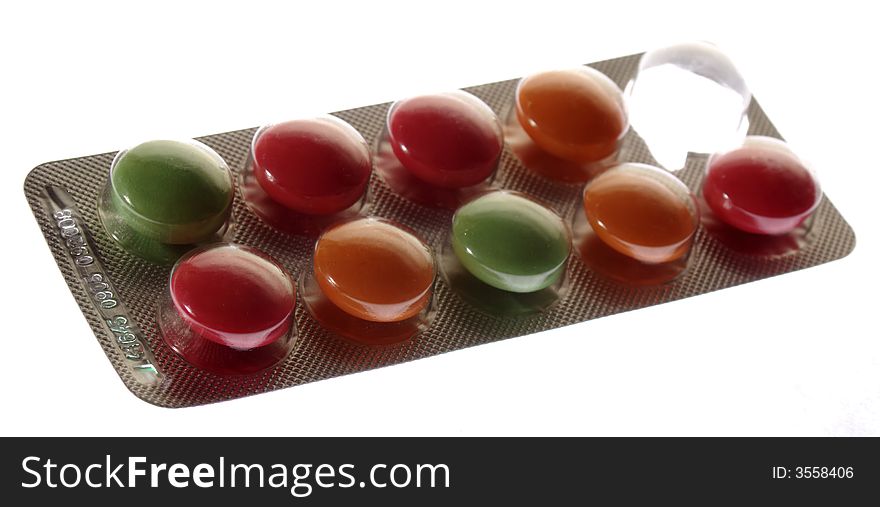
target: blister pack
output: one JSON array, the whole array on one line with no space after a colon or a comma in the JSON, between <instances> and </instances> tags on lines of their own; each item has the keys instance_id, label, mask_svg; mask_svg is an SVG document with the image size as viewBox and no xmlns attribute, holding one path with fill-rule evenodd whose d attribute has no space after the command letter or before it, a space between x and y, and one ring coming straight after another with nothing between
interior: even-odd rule
<instances>
[{"instance_id":1,"label":"blister pack","mask_svg":"<svg viewBox=\"0 0 880 507\"><path fill-rule=\"evenodd\" d=\"M704 47L694 57L687 47L613 59L578 68L471 87L464 90L341 111L331 115L207 136L191 142L153 141L123 151L46 163L32 170L25 180L25 194L60 270L104 352L127 387L142 400L165 407L184 407L227 400L399 363L689 297L821 264L846 256L855 246L854 234L805 167L789 149L736 73ZM727 110L696 109L676 131L661 119L679 115L677 96L653 96L671 86L648 86L681 69L724 88L715 100ZM675 147L688 123L716 144ZM743 116L720 126L731 136L712 135L713 120L732 110ZM690 101L696 96L684 84L677 91ZM692 114L711 115L699 124Z\"/></svg>"}]
</instances>

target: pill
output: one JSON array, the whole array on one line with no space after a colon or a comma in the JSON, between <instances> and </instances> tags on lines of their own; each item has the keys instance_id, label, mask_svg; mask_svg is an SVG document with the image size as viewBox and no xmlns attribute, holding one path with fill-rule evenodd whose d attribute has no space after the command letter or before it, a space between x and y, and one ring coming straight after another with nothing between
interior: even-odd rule
<instances>
[{"instance_id":1,"label":"pill","mask_svg":"<svg viewBox=\"0 0 880 507\"><path fill-rule=\"evenodd\" d=\"M551 71L531 75L519 81L515 96L516 115L521 126L531 139L542 149L561 159L580 163L600 161L615 153L620 139L628 129L627 117L620 88L603 74L589 67Z\"/></svg>"},{"instance_id":2,"label":"pill","mask_svg":"<svg viewBox=\"0 0 880 507\"><path fill-rule=\"evenodd\" d=\"M121 220L137 234L160 243L183 245L200 242L209 238L224 225L230 213L233 196L233 183L227 165L219 155L206 145L193 141L156 140L142 143L118 155L111 169L108 201L104 203L115 217Z\"/></svg>"},{"instance_id":3,"label":"pill","mask_svg":"<svg viewBox=\"0 0 880 507\"><path fill-rule=\"evenodd\" d=\"M252 143L253 173L259 184L272 200L295 212L311 215L326 215L343 211L356 203L365 194L372 168L370 152L364 139L353 127L338 118L326 117L293 120L264 127L257 132Z\"/></svg>"},{"instance_id":4,"label":"pill","mask_svg":"<svg viewBox=\"0 0 880 507\"><path fill-rule=\"evenodd\" d=\"M459 188L475 185L487 179L495 171L503 146L503 137L500 123L494 112L478 98L463 91L413 97L396 102L389 111L387 123L390 142L394 153L403 166L421 180L443 188Z\"/></svg>"},{"instance_id":5,"label":"pill","mask_svg":"<svg viewBox=\"0 0 880 507\"><path fill-rule=\"evenodd\" d=\"M496 288L511 292L522 293L534 292L550 286L558 280L563 272L570 252L570 234L562 219L551 210L524 195L507 191L495 191L472 200L457 210L453 216L451 237L454 253L461 263L472 275L483 282Z\"/></svg>"},{"instance_id":6,"label":"pill","mask_svg":"<svg viewBox=\"0 0 880 507\"><path fill-rule=\"evenodd\" d=\"M612 168L598 176L586 186L583 195L584 212L592 229L601 240L616 251L631 258L647 263L659 263L670 262L682 257L689 251L699 219L695 201L688 189L678 178L661 169L644 164L628 163Z\"/></svg>"},{"instance_id":7,"label":"pill","mask_svg":"<svg viewBox=\"0 0 880 507\"><path fill-rule=\"evenodd\" d=\"M712 211L720 220L737 229L754 234L773 235L785 234L797 228L817 207L823 194L814 175L784 142L767 137L753 136L747 138L742 146L727 152L711 156L703 186L703 196Z\"/></svg>"},{"instance_id":8,"label":"pill","mask_svg":"<svg viewBox=\"0 0 880 507\"><path fill-rule=\"evenodd\" d=\"M433 256L428 246L413 234L387 221L376 218L361 218L334 226L324 232L317 241L314 253L314 275L323 294L337 307L350 315L370 322L398 322L412 317L423 311L430 301L435 272Z\"/></svg>"},{"instance_id":9,"label":"pill","mask_svg":"<svg viewBox=\"0 0 880 507\"><path fill-rule=\"evenodd\" d=\"M291 329L295 300L295 288L285 270L267 256L252 248L229 244L220 244L194 253L181 259L172 270L169 286L171 300L180 317L194 334L203 339L238 350L249 350L268 345L285 336Z\"/></svg>"}]
</instances>

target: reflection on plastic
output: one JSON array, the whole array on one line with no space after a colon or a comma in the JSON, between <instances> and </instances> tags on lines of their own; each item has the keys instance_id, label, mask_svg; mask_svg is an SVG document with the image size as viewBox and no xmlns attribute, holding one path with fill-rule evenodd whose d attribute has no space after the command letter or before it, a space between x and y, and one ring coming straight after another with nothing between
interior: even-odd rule
<instances>
[{"instance_id":1,"label":"reflection on plastic","mask_svg":"<svg viewBox=\"0 0 880 507\"><path fill-rule=\"evenodd\" d=\"M747 134L749 123L746 113L752 96L743 79L729 58L713 45L702 42L692 42L667 47L648 52L642 56L636 76L628 84L626 94L631 126L645 142L655 160L667 170L675 171L684 168L688 152L709 154L734 146Z\"/></svg>"}]
</instances>

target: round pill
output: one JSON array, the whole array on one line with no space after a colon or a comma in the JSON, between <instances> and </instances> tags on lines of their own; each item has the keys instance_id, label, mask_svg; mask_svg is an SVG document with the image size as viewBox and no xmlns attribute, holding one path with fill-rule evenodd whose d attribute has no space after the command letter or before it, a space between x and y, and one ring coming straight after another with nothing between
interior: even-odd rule
<instances>
[{"instance_id":1,"label":"round pill","mask_svg":"<svg viewBox=\"0 0 880 507\"><path fill-rule=\"evenodd\" d=\"M491 109L477 97L462 91L414 97L396 102L389 111L387 122L390 142L395 155L404 167L420 179L430 184L445 188L460 188L475 185L487 179L496 168L503 146L503 136L499 120Z\"/></svg>"},{"instance_id":2,"label":"round pill","mask_svg":"<svg viewBox=\"0 0 880 507\"><path fill-rule=\"evenodd\" d=\"M435 274L433 255L427 245L414 235L386 221L375 218L362 218L337 225L324 232L317 241L314 253L314 275L322 292L336 306L350 315L372 322L398 322L417 315L428 306Z\"/></svg>"},{"instance_id":3,"label":"round pill","mask_svg":"<svg viewBox=\"0 0 880 507\"><path fill-rule=\"evenodd\" d=\"M522 79L517 88L515 97L516 113L519 123L531 139L542 149L559 158L580 163L600 161L615 153L620 139L628 129L628 122L620 88L605 75L589 67L582 67L577 69L550 71L532 75Z\"/></svg>"},{"instance_id":4,"label":"round pill","mask_svg":"<svg viewBox=\"0 0 880 507\"><path fill-rule=\"evenodd\" d=\"M643 164L628 163L617 166L596 177L584 190L584 212L593 230L603 242L621 254L646 263L663 263L679 259L689 251L698 223L698 218L695 202L687 187L673 175L661 169Z\"/></svg>"},{"instance_id":5,"label":"round pill","mask_svg":"<svg viewBox=\"0 0 880 507\"><path fill-rule=\"evenodd\" d=\"M370 153L365 140L355 129L342 120L329 116L320 118L293 120L261 128L255 135L252 145L252 155L254 163L254 174L259 184L272 200L296 212L312 215L326 215L343 211L357 202L365 193L372 169Z\"/></svg>"},{"instance_id":6,"label":"round pill","mask_svg":"<svg viewBox=\"0 0 880 507\"><path fill-rule=\"evenodd\" d=\"M229 216L233 195L233 184L227 165L219 155L206 145L195 141L154 140L143 143L119 154L113 164L110 174L110 207L129 226L139 234L162 243L175 244L188 244L204 241L221 228Z\"/></svg>"},{"instance_id":7,"label":"round pill","mask_svg":"<svg viewBox=\"0 0 880 507\"><path fill-rule=\"evenodd\" d=\"M217 344L241 351L263 347L287 336L291 329L295 300L295 288L285 270L269 257L252 248L230 244L223 244L196 251L178 261L171 273L169 289L172 303L178 314L196 336Z\"/></svg>"},{"instance_id":8,"label":"round pill","mask_svg":"<svg viewBox=\"0 0 880 507\"><path fill-rule=\"evenodd\" d=\"M782 141L766 137L752 136L740 147L725 153L715 155L710 158L703 186L703 196L712 211L720 220L737 229L751 233L769 235L785 234L796 228L818 207L822 194L817 181L813 174Z\"/></svg>"},{"instance_id":9,"label":"round pill","mask_svg":"<svg viewBox=\"0 0 880 507\"><path fill-rule=\"evenodd\" d=\"M560 278L570 252L570 235L562 219L552 211L522 195L506 191L496 191L474 199L457 210L452 220L452 244L456 257L469 272L484 283L505 291L521 293L536 292L553 284Z\"/></svg>"}]
</instances>

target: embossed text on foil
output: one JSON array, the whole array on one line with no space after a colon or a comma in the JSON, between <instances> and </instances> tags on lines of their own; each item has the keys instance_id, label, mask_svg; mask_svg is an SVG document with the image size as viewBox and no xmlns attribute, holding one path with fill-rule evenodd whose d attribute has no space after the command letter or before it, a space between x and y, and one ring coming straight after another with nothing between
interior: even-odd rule
<instances>
[{"instance_id":1,"label":"embossed text on foil","mask_svg":"<svg viewBox=\"0 0 880 507\"><path fill-rule=\"evenodd\" d=\"M57 188L48 188L47 193L53 208L51 212L64 247L77 270L84 288L114 339L117 348L123 355L131 372L137 381L146 384L154 384L162 381L163 376L156 366L151 352L145 342L143 337L116 293L113 285L94 251L94 244L81 220L69 194Z\"/></svg>"}]
</instances>

